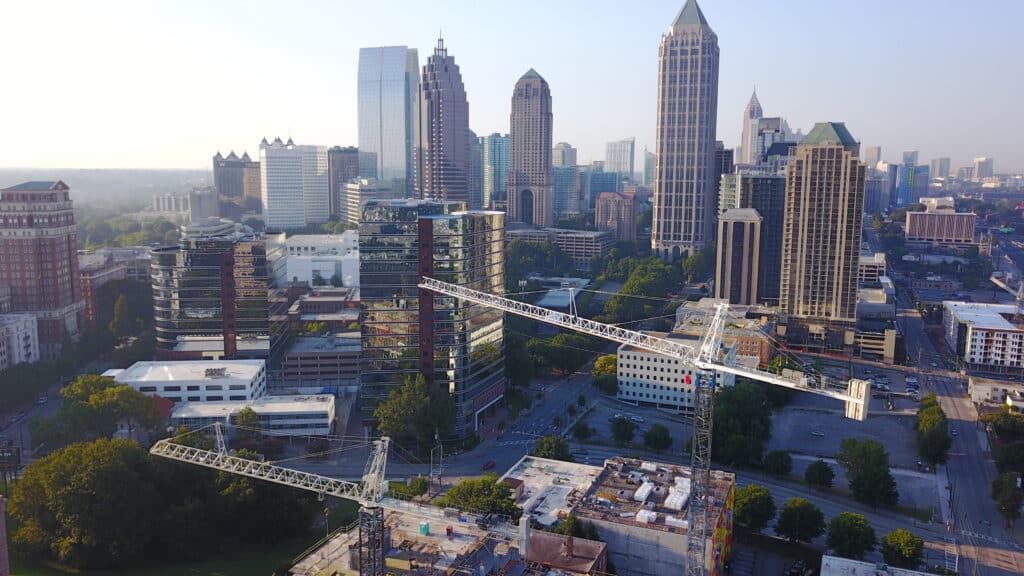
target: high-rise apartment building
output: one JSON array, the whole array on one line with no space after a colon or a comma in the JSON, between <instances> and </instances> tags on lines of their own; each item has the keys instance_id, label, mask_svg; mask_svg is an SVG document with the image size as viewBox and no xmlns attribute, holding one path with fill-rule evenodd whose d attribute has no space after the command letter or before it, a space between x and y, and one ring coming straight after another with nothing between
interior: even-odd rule
<instances>
[{"instance_id":1,"label":"high-rise apartment building","mask_svg":"<svg viewBox=\"0 0 1024 576\"><path fill-rule=\"evenodd\" d=\"M76 229L69 187L63 181L31 181L0 190L0 286L10 287L11 312L33 314L37 320L38 338L42 359L51 359L60 355L65 337L77 341L80 331L80 317L85 306L80 289L77 254Z\"/></svg>"},{"instance_id":2,"label":"high-rise apartment building","mask_svg":"<svg viewBox=\"0 0 1024 576\"><path fill-rule=\"evenodd\" d=\"M660 44L657 125L657 171L653 194L652 251L663 259L674 259L700 250L712 240L716 203L714 196L717 173L715 166L715 145L718 91L719 53L717 37L710 27L695 0L687 0Z\"/></svg>"},{"instance_id":3,"label":"high-rise apartment building","mask_svg":"<svg viewBox=\"0 0 1024 576\"><path fill-rule=\"evenodd\" d=\"M757 135L757 120L763 117L763 111L757 96L755 89L744 110L743 119L743 126L740 144L737 148L736 161L740 164L751 165L759 163L760 159L759 155L754 149L752 143Z\"/></svg>"},{"instance_id":4,"label":"high-rise apartment building","mask_svg":"<svg viewBox=\"0 0 1024 576\"><path fill-rule=\"evenodd\" d=\"M865 163L869 169L875 169L877 165L881 160L881 146L869 146L865 148L864 159Z\"/></svg>"},{"instance_id":5,"label":"high-rise apartment building","mask_svg":"<svg viewBox=\"0 0 1024 576\"><path fill-rule=\"evenodd\" d=\"M416 194L419 198L470 203L469 181L471 169L470 150L469 107L459 67L448 53L444 45L443 39L439 38L434 54L428 58L423 68L420 86L420 121L419 138L416 150Z\"/></svg>"},{"instance_id":6,"label":"high-rise apartment building","mask_svg":"<svg viewBox=\"0 0 1024 576\"><path fill-rule=\"evenodd\" d=\"M498 133L494 133L481 138L482 146L483 180L483 207L492 208L496 202L505 202L507 198L507 192L509 161L509 145L510 139L509 135L502 135Z\"/></svg>"},{"instance_id":7,"label":"high-rise apartment building","mask_svg":"<svg viewBox=\"0 0 1024 576\"><path fill-rule=\"evenodd\" d=\"M726 300L731 304L750 305L756 304L758 300L758 278L762 219L755 209L747 208L733 208L726 211L719 219L715 274L715 298Z\"/></svg>"},{"instance_id":8,"label":"high-rise apartment building","mask_svg":"<svg viewBox=\"0 0 1024 576\"><path fill-rule=\"evenodd\" d=\"M635 159L635 138L629 138L621 140L606 143L605 167L605 171L618 173L622 176L632 181L634 177Z\"/></svg>"},{"instance_id":9,"label":"high-rise apartment building","mask_svg":"<svg viewBox=\"0 0 1024 576\"><path fill-rule=\"evenodd\" d=\"M197 360L204 359L271 358L282 349L281 344L287 336L286 323L270 320L284 317L285 310L274 310L269 294L271 277L266 242L248 228L227 220L213 218L183 226L179 245L152 249L151 254L151 276L153 295L156 358L162 360Z\"/></svg>"},{"instance_id":10,"label":"high-rise apartment building","mask_svg":"<svg viewBox=\"0 0 1024 576\"><path fill-rule=\"evenodd\" d=\"M300 228L310 224L327 222L330 215L330 188L328 168L328 148L324 146L296 145L290 138L286 143L277 138L269 143L264 138L260 146L261 162L262 200L264 219L267 227L283 230Z\"/></svg>"},{"instance_id":11,"label":"high-rise apartment building","mask_svg":"<svg viewBox=\"0 0 1024 576\"><path fill-rule=\"evenodd\" d=\"M782 250L785 216L786 188L786 178L780 175L753 173L736 174L736 188L737 208L756 210L761 218L760 235L760 249L757 272L757 301L772 306L778 305L782 262Z\"/></svg>"},{"instance_id":12,"label":"high-rise apartment building","mask_svg":"<svg viewBox=\"0 0 1024 576\"><path fill-rule=\"evenodd\" d=\"M796 155L787 168L787 178L780 292L780 330L790 342L821 350L842 350L852 346L856 319L858 260L861 245L865 179L865 167L859 160L859 145L842 123L817 123L796 150Z\"/></svg>"},{"instance_id":13,"label":"high-rise apartment building","mask_svg":"<svg viewBox=\"0 0 1024 576\"><path fill-rule=\"evenodd\" d=\"M232 149L225 158L218 151L213 158L213 175L219 203L230 203L238 207L239 212L246 210L256 210L260 196L259 162L252 161L246 151L240 158ZM226 213L222 216L233 216L235 215Z\"/></svg>"},{"instance_id":14,"label":"high-rise apartment building","mask_svg":"<svg viewBox=\"0 0 1024 576\"><path fill-rule=\"evenodd\" d=\"M360 48L358 70L358 144L360 168L358 176L376 178L383 181L401 197L411 196L413 191L414 165L413 156L419 128L419 67L417 50L401 46Z\"/></svg>"},{"instance_id":15,"label":"high-rise apartment building","mask_svg":"<svg viewBox=\"0 0 1024 576\"><path fill-rule=\"evenodd\" d=\"M502 294L504 289L504 213L489 211L465 211L464 203L417 200L368 201L363 207L360 225L360 283L362 314L362 406L368 419L378 403L405 380L423 374L432 390L454 395L457 415L454 429L460 436L478 430L480 414L502 398L505 388L502 312L460 300L426 293L417 288L422 275L489 293Z\"/></svg>"},{"instance_id":16,"label":"high-rise apartment building","mask_svg":"<svg viewBox=\"0 0 1024 576\"><path fill-rule=\"evenodd\" d=\"M577 149L565 142L559 142L553 147L552 154L552 166L556 167L563 166L578 166L577 153Z\"/></svg>"},{"instance_id":17,"label":"high-rise apartment building","mask_svg":"<svg viewBox=\"0 0 1024 576\"><path fill-rule=\"evenodd\" d=\"M341 216L345 209L343 199L346 184L350 181L359 177L359 150L355 147L343 147L335 146L328 149L328 171L330 210L330 216Z\"/></svg>"},{"instance_id":18,"label":"high-rise apartment building","mask_svg":"<svg viewBox=\"0 0 1024 576\"><path fill-rule=\"evenodd\" d=\"M554 225L554 194L552 178L552 122L551 95L549 85L532 67L516 83L511 103L509 161L508 214L509 222L529 224L543 227Z\"/></svg>"},{"instance_id":19,"label":"high-rise apartment building","mask_svg":"<svg viewBox=\"0 0 1024 576\"><path fill-rule=\"evenodd\" d=\"M603 192L598 195L595 204L595 226L600 230L608 230L613 232L617 241L627 241L632 242L636 240L636 223L637 209L635 196L631 193L619 192Z\"/></svg>"},{"instance_id":20,"label":"high-rise apartment building","mask_svg":"<svg viewBox=\"0 0 1024 576\"><path fill-rule=\"evenodd\" d=\"M946 157L931 159L930 166L930 178L947 178L950 174L950 158Z\"/></svg>"},{"instance_id":21,"label":"high-rise apartment building","mask_svg":"<svg viewBox=\"0 0 1024 576\"><path fill-rule=\"evenodd\" d=\"M644 154L644 164L643 185L646 187L653 187L654 177L656 169L657 156L653 153L649 152L645 147Z\"/></svg>"},{"instance_id":22,"label":"high-rise apartment building","mask_svg":"<svg viewBox=\"0 0 1024 576\"><path fill-rule=\"evenodd\" d=\"M554 214L556 218L565 214L578 214L580 210L581 182L579 168L575 166L558 166L552 168Z\"/></svg>"},{"instance_id":23,"label":"high-rise apartment building","mask_svg":"<svg viewBox=\"0 0 1024 576\"><path fill-rule=\"evenodd\" d=\"M973 179L980 180L994 176L993 158L989 157L975 157L973 163Z\"/></svg>"}]
</instances>

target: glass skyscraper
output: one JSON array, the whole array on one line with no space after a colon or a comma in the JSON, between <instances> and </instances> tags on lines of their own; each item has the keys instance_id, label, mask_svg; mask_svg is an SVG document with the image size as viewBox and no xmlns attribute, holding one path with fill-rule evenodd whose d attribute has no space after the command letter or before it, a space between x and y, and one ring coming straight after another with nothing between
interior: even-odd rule
<instances>
[{"instance_id":1,"label":"glass skyscraper","mask_svg":"<svg viewBox=\"0 0 1024 576\"><path fill-rule=\"evenodd\" d=\"M504 202L507 198L507 185L509 161L509 136L497 133L493 133L481 138L483 160L483 207L492 208L495 202Z\"/></svg>"},{"instance_id":2,"label":"glass skyscraper","mask_svg":"<svg viewBox=\"0 0 1024 576\"><path fill-rule=\"evenodd\" d=\"M454 395L456 410L455 434L463 436L478 429L481 414L503 397L505 386L502 312L444 296L425 297L417 286L422 275L487 292L503 294L504 280L504 212L465 210L465 203L422 200L368 201L363 207L360 228L360 282L362 313L362 364L361 403L365 418L370 418L377 404L407 379L423 373L432 389Z\"/></svg>"},{"instance_id":3,"label":"glass skyscraper","mask_svg":"<svg viewBox=\"0 0 1024 576\"><path fill-rule=\"evenodd\" d=\"M418 87L418 50L400 46L361 48L359 57L358 88L359 176L376 178L389 184L396 195L403 197L410 196L413 169L412 152L419 120Z\"/></svg>"}]
</instances>

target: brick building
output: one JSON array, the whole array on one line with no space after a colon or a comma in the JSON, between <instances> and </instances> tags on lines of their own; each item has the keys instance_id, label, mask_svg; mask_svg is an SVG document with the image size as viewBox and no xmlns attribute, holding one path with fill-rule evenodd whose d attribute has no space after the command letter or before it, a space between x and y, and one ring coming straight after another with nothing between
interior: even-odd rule
<instances>
[{"instance_id":1,"label":"brick building","mask_svg":"<svg viewBox=\"0 0 1024 576\"><path fill-rule=\"evenodd\" d=\"M115 261L109 254L82 253L78 255L79 275L82 296L85 303L83 318L83 330L95 330L100 326L97 305L97 293L100 287L110 281L125 279L127 275L127 267L124 263Z\"/></svg>"}]
</instances>

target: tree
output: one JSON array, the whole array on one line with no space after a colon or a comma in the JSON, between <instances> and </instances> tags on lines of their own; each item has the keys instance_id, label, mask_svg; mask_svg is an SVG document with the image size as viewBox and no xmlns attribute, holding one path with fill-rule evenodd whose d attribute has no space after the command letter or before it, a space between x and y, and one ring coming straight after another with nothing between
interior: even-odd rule
<instances>
[{"instance_id":1,"label":"tree","mask_svg":"<svg viewBox=\"0 0 1024 576\"><path fill-rule=\"evenodd\" d=\"M260 433L261 426L258 414L250 407L247 406L238 411L234 419L234 424L238 427L240 435L245 438L256 438Z\"/></svg>"},{"instance_id":2,"label":"tree","mask_svg":"<svg viewBox=\"0 0 1024 576\"><path fill-rule=\"evenodd\" d=\"M843 557L861 560L867 552L874 550L877 542L875 533L864 515L850 512L845 512L836 516L830 521L828 526L827 545L834 550L836 555Z\"/></svg>"},{"instance_id":3,"label":"tree","mask_svg":"<svg viewBox=\"0 0 1024 576\"><path fill-rule=\"evenodd\" d=\"M703 251L695 252L686 258L681 264L683 272L686 276L687 282L693 282L702 279L706 273L707 267L707 257Z\"/></svg>"},{"instance_id":4,"label":"tree","mask_svg":"<svg viewBox=\"0 0 1024 576\"><path fill-rule=\"evenodd\" d=\"M644 445L656 451L666 450L672 446L672 439L668 428L661 424L654 424L649 430L644 433Z\"/></svg>"},{"instance_id":5,"label":"tree","mask_svg":"<svg viewBox=\"0 0 1024 576\"><path fill-rule=\"evenodd\" d=\"M743 467L755 465L760 462L764 446L771 435L771 415L767 408L768 402L763 389L754 383L739 380L734 387L721 390L715 398L715 420L712 432L712 455L718 461L730 465Z\"/></svg>"},{"instance_id":6,"label":"tree","mask_svg":"<svg viewBox=\"0 0 1024 576\"><path fill-rule=\"evenodd\" d=\"M332 287L342 287L344 284L342 278L337 274L332 275L329 281Z\"/></svg>"},{"instance_id":7,"label":"tree","mask_svg":"<svg viewBox=\"0 0 1024 576\"><path fill-rule=\"evenodd\" d=\"M881 553L886 564L899 568L916 569L924 560L924 540L905 529L898 529L888 533L881 541Z\"/></svg>"},{"instance_id":8,"label":"tree","mask_svg":"<svg viewBox=\"0 0 1024 576\"><path fill-rule=\"evenodd\" d=\"M917 414L915 426L917 433L917 441L919 453L923 460L933 466L948 461L948 451L951 445L951 438L948 431L948 424L946 416L939 404L934 393L930 393L923 398Z\"/></svg>"},{"instance_id":9,"label":"tree","mask_svg":"<svg viewBox=\"0 0 1024 576\"><path fill-rule=\"evenodd\" d=\"M133 328L137 325L130 314L128 300L124 294L120 294L116 300L113 311L113 318L110 323L109 328L110 332L116 337L121 338L134 334Z\"/></svg>"},{"instance_id":10,"label":"tree","mask_svg":"<svg viewBox=\"0 0 1024 576\"><path fill-rule=\"evenodd\" d=\"M825 533L825 524L823 512L814 504L802 498L790 498L784 505L779 515L775 529L776 533L793 542L803 541L807 542Z\"/></svg>"},{"instance_id":11,"label":"tree","mask_svg":"<svg viewBox=\"0 0 1024 576\"><path fill-rule=\"evenodd\" d=\"M992 484L992 497L997 507L1008 525L1011 526L1016 519L1020 518L1020 508L1022 504L1022 493L1021 489L1017 487L1018 474L1014 472L1005 472L998 475Z\"/></svg>"},{"instance_id":12,"label":"tree","mask_svg":"<svg viewBox=\"0 0 1024 576\"><path fill-rule=\"evenodd\" d=\"M613 354L599 356L594 362L592 373L594 383L601 391L607 394L615 394L617 387L617 355Z\"/></svg>"},{"instance_id":13,"label":"tree","mask_svg":"<svg viewBox=\"0 0 1024 576\"><path fill-rule=\"evenodd\" d=\"M856 500L874 507L882 506L894 507L898 501L898 493L895 481L889 469L888 454L879 442L872 440L859 440L852 437L841 441L840 452L836 461L844 468L852 495Z\"/></svg>"},{"instance_id":14,"label":"tree","mask_svg":"<svg viewBox=\"0 0 1024 576\"><path fill-rule=\"evenodd\" d=\"M577 405L580 407L584 407L586 404L586 397L584 394L580 393L577 398Z\"/></svg>"},{"instance_id":15,"label":"tree","mask_svg":"<svg viewBox=\"0 0 1024 576\"><path fill-rule=\"evenodd\" d=\"M582 420L573 425L572 431L573 437L580 441L590 438L596 431Z\"/></svg>"},{"instance_id":16,"label":"tree","mask_svg":"<svg viewBox=\"0 0 1024 576\"><path fill-rule=\"evenodd\" d=\"M531 455L538 457L572 462L568 444L566 440L556 435L547 435L539 438L532 451Z\"/></svg>"},{"instance_id":17,"label":"tree","mask_svg":"<svg viewBox=\"0 0 1024 576\"><path fill-rule=\"evenodd\" d=\"M831 466L824 461L819 459L811 463L805 470L805 481L808 485L819 488L831 488L833 485L835 474Z\"/></svg>"},{"instance_id":18,"label":"tree","mask_svg":"<svg viewBox=\"0 0 1024 576\"><path fill-rule=\"evenodd\" d=\"M775 515L776 511L774 500L767 488L754 484L735 488L734 509L736 521L745 526L753 532L759 532L764 529Z\"/></svg>"},{"instance_id":19,"label":"tree","mask_svg":"<svg viewBox=\"0 0 1024 576\"><path fill-rule=\"evenodd\" d=\"M612 435L615 442L621 446L628 444L633 440L634 435L637 425L629 419L620 417L615 419L611 424Z\"/></svg>"},{"instance_id":20,"label":"tree","mask_svg":"<svg viewBox=\"0 0 1024 576\"><path fill-rule=\"evenodd\" d=\"M792 458L788 452L783 450L775 450L766 454L764 460L764 466L765 472L774 476L783 477L788 476L792 469Z\"/></svg>"},{"instance_id":21,"label":"tree","mask_svg":"<svg viewBox=\"0 0 1024 576\"><path fill-rule=\"evenodd\" d=\"M997 468L1000 472L1011 472L1024 473L1024 442L1013 442L1015 443L1004 444L998 447L994 450L994 457Z\"/></svg>"},{"instance_id":22,"label":"tree","mask_svg":"<svg viewBox=\"0 0 1024 576\"><path fill-rule=\"evenodd\" d=\"M453 507L467 512L484 513L495 513L509 516L513 521L517 521L522 512L515 504L510 487L503 483L498 483L496 475L487 475L483 477L464 480L450 489L444 497L440 499L440 505L446 507Z\"/></svg>"},{"instance_id":23,"label":"tree","mask_svg":"<svg viewBox=\"0 0 1024 576\"><path fill-rule=\"evenodd\" d=\"M374 413L382 433L392 437L396 442L417 442L428 445L432 440L435 432L431 422L430 397L428 393L425 379L421 373L415 379L407 377L403 385L392 390L387 399L380 403Z\"/></svg>"}]
</instances>

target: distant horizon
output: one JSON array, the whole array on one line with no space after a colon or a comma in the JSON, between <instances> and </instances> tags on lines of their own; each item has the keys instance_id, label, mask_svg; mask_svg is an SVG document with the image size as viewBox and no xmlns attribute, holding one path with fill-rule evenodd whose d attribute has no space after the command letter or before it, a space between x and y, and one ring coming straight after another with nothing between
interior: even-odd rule
<instances>
[{"instance_id":1,"label":"distant horizon","mask_svg":"<svg viewBox=\"0 0 1024 576\"><path fill-rule=\"evenodd\" d=\"M604 159L605 143L635 137L638 168L645 148L654 152L658 42L686 0L653 0L634 7L611 0L553 3L529 0L510 5L454 0L437 5L414 2L361 4L305 2L285 6L261 0L244 4L183 1L170 4L109 0L81 3L40 0L6 6L9 28L0 38L0 49L20 57L0 60L0 77L9 80L0 111L6 117L0 157L11 168L196 170L205 168L217 151L257 154L261 138L292 137L299 144L356 146L356 75L359 47L402 44L418 50L421 66L434 47L439 28L464 77L470 105L470 128L479 134L507 133L512 87L522 72L534 67L552 89L555 140L576 146L581 164ZM952 172L979 156L993 157L995 173L1024 173L1024 149L1018 137L1024 124L1015 113L1024 80L1002 64L1016 56L1016 24L1024 20L1024 3L978 2L968 6L948 0L899 2L864 0L854 5L800 0L755 4L737 0L701 1L700 5L721 46L717 139L734 149L739 141L743 109L755 86L766 116L783 116L792 128L807 132L817 121L843 121L863 147L881 145L883 160L898 161L904 151L919 150L921 165L939 157L950 157ZM177 30L193 30L184 42Z\"/></svg>"}]
</instances>

